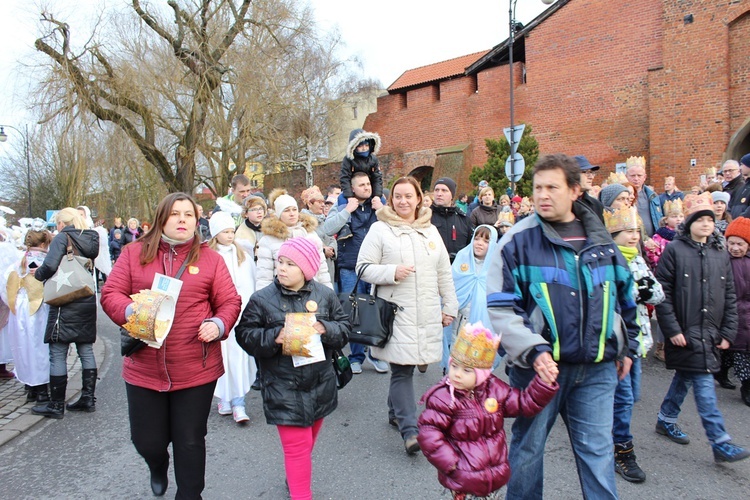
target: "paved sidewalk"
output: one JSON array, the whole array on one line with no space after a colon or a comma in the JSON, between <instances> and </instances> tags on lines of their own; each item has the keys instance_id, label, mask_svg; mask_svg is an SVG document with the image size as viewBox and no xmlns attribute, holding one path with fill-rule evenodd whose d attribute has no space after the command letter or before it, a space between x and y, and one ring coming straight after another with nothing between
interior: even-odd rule
<instances>
[{"instance_id":1,"label":"paved sidewalk","mask_svg":"<svg viewBox=\"0 0 750 500\"><path fill-rule=\"evenodd\" d=\"M46 418L31 414L31 408L37 403L27 402L23 384L16 379L0 379L0 447ZM81 367L74 344L71 343L67 359L68 369L68 382L66 394L66 401L76 398L81 390ZM102 365L106 352L104 342L98 339L93 346L94 353L98 367ZM14 367L11 362L8 366L9 371Z\"/></svg>"}]
</instances>

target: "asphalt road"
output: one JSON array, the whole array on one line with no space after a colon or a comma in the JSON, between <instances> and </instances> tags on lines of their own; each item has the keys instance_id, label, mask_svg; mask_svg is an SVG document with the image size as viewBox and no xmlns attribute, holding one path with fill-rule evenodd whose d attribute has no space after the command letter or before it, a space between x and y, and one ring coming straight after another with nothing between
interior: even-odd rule
<instances>
[{"instance_id":1,"label":"asphalt road","mask_svg":"<svg viewBox=\"0 0 750 500\"><path fill-rule=\"evenodd\" d=\"M67 413L62 421L46 421L0 448L0 497L18 499L74 498L79 499L151 498L147 468L130 443L124 385L121 378L118 332L108 319L101 314L99 335L105 340L108 355L101 369L97 395L97 412L90 414ZM339 409L325 421L314 455L313 490L316 499L446 499L451 497L437 482L435 471L422 456L406 456L399 434L387 424L386 399L389 376L378 374L366 363L364 372L339 394ZM649 475L646 483L634 485L617 478L621 498L675 499L747 498L750 487L750 461L716 466L690 395L679 421L693 441L684 447L655 434L653 428L660 403L672 377L655 359L644 362L643 399L636 405L633 426L639 463ZM212 411L209 422L206 488L205 499L245 498L286 499L282 455L275 428L264 423L259 393L251 392L246 400L251 423L242 427ZM564 424L558 422L546 446L545 497L553 499L581 498L575 467ZM717 388L720 407L735 442L750 445L750 409L739 400L739 392ZM417 394L421 394L439 379L439 369L432 365L426 374L415 374ZM175 496L174 477L171 469L168 498ZM505 429L510 433L510 420Z\"/></svg>"}]
</instances>

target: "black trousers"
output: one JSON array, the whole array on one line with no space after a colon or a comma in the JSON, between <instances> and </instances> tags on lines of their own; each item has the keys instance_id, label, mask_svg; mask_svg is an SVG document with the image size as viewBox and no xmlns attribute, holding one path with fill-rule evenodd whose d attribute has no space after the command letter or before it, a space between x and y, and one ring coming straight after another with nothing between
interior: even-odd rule
<instances>
[{"instance_id":1,"label":"black trousers","mask_svg":"<svg viewBox=\"0 0 750 500\"><path fill-rule=\"evenodd\" d=\"M176 499L199 499L205 485L205 477L207 421L211 406L216 380L208 384L171 392L160 392L143 388L126 383L131 433L131 439L137 451L145 460L151 470L158 470L169 462L168 446L171 441L173 447L175 476L177 487Z\"/></svg>"}]
</instances>

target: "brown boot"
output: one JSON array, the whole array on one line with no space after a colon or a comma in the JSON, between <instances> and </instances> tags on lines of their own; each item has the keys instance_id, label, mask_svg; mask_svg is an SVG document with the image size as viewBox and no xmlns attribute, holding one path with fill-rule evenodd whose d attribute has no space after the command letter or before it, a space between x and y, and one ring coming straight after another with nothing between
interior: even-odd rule
<instances>
[{"instance_id":1,"label":"brown boot","mask_svg":"<svg viewBox=\"0 0 750 500\"><path fill-rule=\"evenodd\" d=\"M655 348L654 353L654 357L658 360L664 362L665 362L664 343L665 342L657 342Z\"/></svg>"}]
</instances>

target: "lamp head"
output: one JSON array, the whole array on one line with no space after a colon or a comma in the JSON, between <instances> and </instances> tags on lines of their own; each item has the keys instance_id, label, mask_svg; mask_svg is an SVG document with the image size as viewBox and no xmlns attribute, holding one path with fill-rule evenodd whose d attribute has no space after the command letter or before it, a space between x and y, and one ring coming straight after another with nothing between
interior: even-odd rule
<instances>
[{"instance_id":1,"label":"lamp head","mask_svg":"<svg viewBox=\"0 0 750 500\"><path fill-rule=\"evenodd\" d=\"M548 5L550 5L556 1L554 0L541 0L543 4Z\"/></svg>"},{"instance_id":2,"label":"lamp head","mask_svg":"<svg viewBox=\"0 0 750 500\"><path fill-rule=\"evenodd\" d=\"M4 131L4 127L0 126L0 142L6 142L7 140L7 135Z\"/></svg>"}]
</instances>

